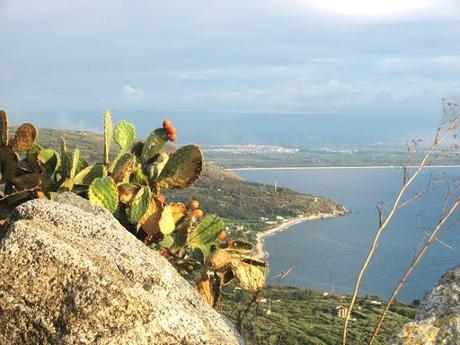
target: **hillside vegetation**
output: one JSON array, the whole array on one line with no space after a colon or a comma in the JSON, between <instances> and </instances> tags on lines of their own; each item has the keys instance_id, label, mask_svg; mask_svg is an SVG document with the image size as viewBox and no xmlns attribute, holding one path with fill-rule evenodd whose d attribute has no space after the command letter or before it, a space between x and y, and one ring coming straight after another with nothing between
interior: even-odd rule
<instances>
[{"instance_id":1,"label":"hillside vegetation","mask_svg":"<svg viewBox=\"0 0 460 345\"><path fill-rule=\"evenodd\" d=\"M328 295L312 290L278 286L270 286L259 292L259 302L253 305L242 323L242 334L246 340L248 345L334 345L340 344L343 324L343 319L336 314L336 308L348 306L350 297L339 295ZM350 326L349 339L350 344L357 345L367 344L383 307L379 304L381 300L374 296L358 298L357 307L353 314L353 318ZM387 344L389 337L402 328L405 323L412 321L416 311L414 306L396 303L392 307L381 333L378 344L380 345ZM239 313L243 312L247 307L251 297L239 290L233 290L228 292L219 310L236 322Z\"/></svg>"}]
</instances>

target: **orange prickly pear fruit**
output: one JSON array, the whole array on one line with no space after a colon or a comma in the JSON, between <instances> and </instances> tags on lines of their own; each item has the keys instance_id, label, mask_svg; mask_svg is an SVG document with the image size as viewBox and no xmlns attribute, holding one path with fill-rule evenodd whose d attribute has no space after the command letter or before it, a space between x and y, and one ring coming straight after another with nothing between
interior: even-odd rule
<instances>
[{"instance_id":1,"label":"orange prickly pear fruit","mask_svg":"<svg viewBox=\"0 0 460 345\"><path fill-rule=\"evenodd\" d=\"M173 127L172 122L170 120L166 119L165 119L162 124L163 130L164 128L167 132L168 130L168 129Z\"/></svg>"},{"instance_id":2,"label":"orange prickly pear fruit","mask_svg":"<svg viewBox=\"0 0 460 345\"><path fill-rule=\"evenodd\" d=\"M168 135L168 137L169 141L174 142L177 140L177 136L176 133L172 133Z\"/></svg>"},{"instance_id":3,"label":"orange prickly pear fruit","mask_svg":"<svg viewBox=\"0 0 460 345\"><path fill-rule=\"evenodd\" d=\"M192 215L196 218L200 218L203 217L203 213L204 214L202 210L198 209L196 209L192 211Z\"/></svg>"},{"instance_id":4,"label":"orange prickly pear fruit","mask_svg":"<svg viewBox=\"0 0 460 345\"><path fill-rule=\"evenodd\" d=\"M223 241L226 239L226 235L225 231L222 230L219 234L217 238L218 238L218 240L222 242Z\"/></svg>"},{"instance_id":5,"label":"orange prickly pear fruit","mask_svg":"<svg viewBox=\"0 0 460 345\"><path fill-rule=\"evenodd\" d=\"M193 200L189 203L188 207L191 211L192 210L198 209L199 205L199 202L197 200Z\"/></svg>"}]
</instances>

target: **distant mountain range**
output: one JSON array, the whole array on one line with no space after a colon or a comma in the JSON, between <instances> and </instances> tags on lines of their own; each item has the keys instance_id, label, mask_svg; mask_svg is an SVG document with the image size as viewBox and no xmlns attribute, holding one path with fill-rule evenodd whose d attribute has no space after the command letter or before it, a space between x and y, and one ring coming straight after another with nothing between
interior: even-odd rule
<instances>
[{"instance_id":1,"label":"distant mountain range","mask_svg":"<svg viewBox=\"0 0 460 345\"><path fill-rule=\"evenodd\" d=\"M150 129L158 127L165 118L171 119L178 129L178 143L183 144L190 142L221 145L228 144L248 144L273 145L304 149L320 147L324 145L351 144L365 144L398 142L403 145L407 139L418 138L427 139L432 138L440 117L440 112L428 115L417 113L385 113L385 109L378 113L312 113L234 112L213 112L157 110L148 111L144 110L120 111L113 109L112 113L115 120L127 119L137 126L139 138L145 138L149 133ZM31 112L17 116L11 115L17 122L31 121L43 127L93 131L102 130L102 110L96 110L61 112Z\"/></svg>"}]
</instances>

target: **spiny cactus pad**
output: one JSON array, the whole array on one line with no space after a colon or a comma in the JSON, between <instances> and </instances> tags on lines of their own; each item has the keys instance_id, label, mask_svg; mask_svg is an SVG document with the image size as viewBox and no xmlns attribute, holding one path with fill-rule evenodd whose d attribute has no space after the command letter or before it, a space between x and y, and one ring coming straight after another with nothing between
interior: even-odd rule
<instances>
[{"instance_id":1,"label":"spiny cactus pad","mask_svg":"<svg viewBox=\"0 0 460 345\"><path fill-rule=\"evenodd\" d=\"M146 162L152 158L163 149L168 140L168 136L165 130L160 128L152 132L147 139L144 144L142 149L142 153L141 157L143 162Z\"/></svg>"},{"instance_id":2,"label":"spiny cactus pad","mask_svg":"<svg viewBox=\"0 0 460 345\"><path fill-rule=\"evenodd\" d=\"M28 123L25 123L17 128L16 132L11 144L12 149L16 151L26 151L30 149L33 145L36 139L38 131L36 127L32 124Z\"/></svg>"},{"instance_id":3,"label":"spiny cactus pad","mask_svg":"<svg viewBox=\"0 0 460 345\"><path fill-rule=\"evenodd\" d=\"M6 146L8 143L9 130L8 123L8 119L6 111L2 109L0 109L0 145Z\"/></svg>"},{"instance_id":4,"label":"spiny cactus pad","mask_svg":"<svg viewBox=\"0 0 460 345\"><path fill-rule=\"evenodd\" d=\"M96 178L91 184L88 191L88 194L90 201L107 209L109 212L114 213L118 206L118 195L116 185L111 177L104 177Z\"/></svg>"},{"instance_id":5,"label":"spiny cactus pad","mask_svg":"<svg viewBox=\"0 0 460 345\"><path fill-rule=\"evenodd\" d=\"M188 240L188 244L193 247L197 247L203 245L208 244L215 241L220 231L224 228L224 224L221 218L215 215L209 215L202 219L200 223L190 232Z\"/></svg>"},{"instance_id":6,"label":"spiny cactus pad","mask_svg":"<svg viewBox=\"0 0 460 345\"><path fill-rule=\"evenodd\" d=\"M129 149L133 145L135 138L136 134L134 125L126 121L121 121L115 126L114 131L114 139L117 144L121 150L125 151Z\"/></svg>"},{"instance_id":7,"label":"spiny cactus pad","mask_svg":"<svg viewBox=\"0 0 460 345\"><path fill-rule=\"evenodd\" d=\"M171 156L161 173L158 179L158 186L165 188L173 188L182 189L190 186L197 180L201 173L203 166L203 154L200 148L196 145L188 145L180 148Z\"/></svg>"},{"instance_id":8,"label":"spiny cactus pad","mask_svg":"<svg viewBox=\"0 0 460 345\"><path fill-rule=\"evenodd\" d=\"M134 198L128 206L127 213L128 219L132 224L137 224L142 217L147 211L149 207L150 203L152 199L152 192L148 186L143 186L138 192Z\"/></svg>"}]
</instances>

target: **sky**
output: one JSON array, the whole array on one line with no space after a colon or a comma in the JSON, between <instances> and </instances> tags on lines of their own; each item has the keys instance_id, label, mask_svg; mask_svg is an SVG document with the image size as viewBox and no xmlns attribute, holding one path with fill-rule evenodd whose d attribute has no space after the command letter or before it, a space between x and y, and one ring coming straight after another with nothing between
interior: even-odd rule
<instances>
[{"instance_id":1,"label":"sky","mask_svg":"<svg viewBox=\"0 0 460 345\"><path fill-rule=\"evenodd\" d=\"M92 130L101 130L100 117L104 109L112 109L115 118L125 118L138 125L140 135L144 135L166 115L193 132L179 137L202 142L231 143L235 141L269 143L280 125L288 135L277 134L277 143L304 144L315 142L368 142L384 140L399 140L406 136L428 136L440 115L441 97L460 100L460 0L180 0L91 0L0 0L0 106L8 111L13 122L32 121L40 126ZM305 140L288 140L290 129ZM319 123L314 129L298 128L309 123Z\"/></svg>"}]
</instances>

